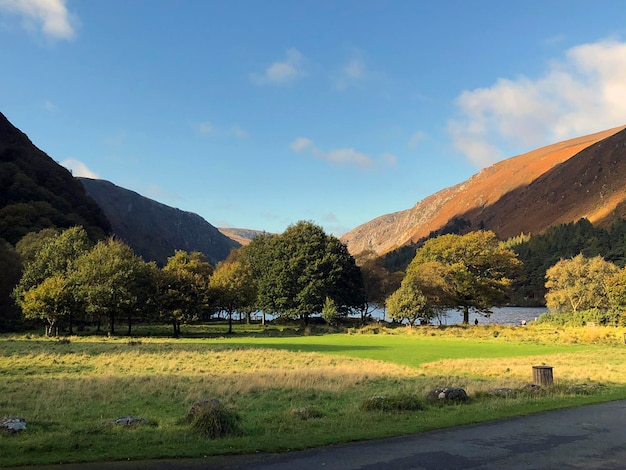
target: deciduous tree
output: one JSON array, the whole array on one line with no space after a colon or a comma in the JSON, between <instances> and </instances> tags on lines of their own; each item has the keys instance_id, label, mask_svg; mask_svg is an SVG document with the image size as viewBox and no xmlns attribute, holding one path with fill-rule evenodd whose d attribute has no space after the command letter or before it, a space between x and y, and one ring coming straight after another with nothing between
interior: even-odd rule
<instances>
[{"instance_id":1,"label":"deciduous tree","mask_svg":"<svg viewBox=\"0 0 626 470\"><path fill-rule=\"evenodd\" d=\"M565 311L574 312L596 308L606 310L610 305L608 290L609 279L615 275L619 270L614 264L606 261L600 256L588 258L581 254L572 258L559 261L546 271L546 286L547 290L546 299L547 306L550 310L560 312Z\"/></svg>"},{"instance_id":2,"label":"deciduous tree","mask_svg":"<svg viewBox=\"0 0 626 470\"><path fill-rule=\"evenodd\" d=\"M521 264L512 250L508 249L498 240L492 231L477 231L462 235L447 234L427 241L417 252L407 271L407 277L414 280L425 279L424 273L420 274L420 270L429 269L428 281L420 290L428 292L432 305L455 308L463 312L463 324L469 324L469 310L482 314L489 315L491 307L504 303L510 290L512 279L517 273Z\"/></svg>"}]
</instances>

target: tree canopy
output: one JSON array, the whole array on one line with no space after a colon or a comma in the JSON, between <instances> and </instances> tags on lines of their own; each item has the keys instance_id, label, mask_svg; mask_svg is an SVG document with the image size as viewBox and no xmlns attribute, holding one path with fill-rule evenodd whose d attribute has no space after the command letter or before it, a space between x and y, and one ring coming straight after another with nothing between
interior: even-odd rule
<instances>
[{"instance_id":1,"label":"tree canopy","mask_svg":"<svg viewBox=\"0 0 626 470\"><path fill-rule=\"evenodd\" d=\"M469 323L469 311L472 310L480 314L489 314L491 307L505 303L515 276L521 265L514 252L506 247L498 240L492 231L477 231L463 235L447 234L428 240L417 252L407 271L407 278L415 282L423 293L427 294L430 303L441 308L455 308L463 312L463 324Z\"/></svg>"}]
</instances>

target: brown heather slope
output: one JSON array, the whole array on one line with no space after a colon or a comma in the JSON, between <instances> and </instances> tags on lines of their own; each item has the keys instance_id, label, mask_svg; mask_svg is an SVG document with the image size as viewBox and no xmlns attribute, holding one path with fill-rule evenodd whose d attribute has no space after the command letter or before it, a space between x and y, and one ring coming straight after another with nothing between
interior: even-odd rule
<instances>
[{"instance_id":1,"label":"brown heather slope","mask_svg":"<svg viewBox=\"0 0 626 470\"><path fill-rule=\"evenodd\" d=\"M370 249L382 254L425 237L432 232L440 230L456 218L470 220L472 229L482 226L495 232L499 237L505 238L523 233L538 233L553 224L574 221L586 216L593 222L600 222L612 216L619 216L622 201L626 201L626 192L619 183L626 181L626 167L622 172L621 159L626 166L626 155L619 142L626 141L625 126L616 128L554 144L502 161L484 169L466 181L438 192L420 201L411 209L381 216L354 229L343 236L342 240L353 254ZM589 151L569 165L569 160L586 149ZM594 159L601 159L601 163L592 163Z\"/></svg>"}]
</instances>

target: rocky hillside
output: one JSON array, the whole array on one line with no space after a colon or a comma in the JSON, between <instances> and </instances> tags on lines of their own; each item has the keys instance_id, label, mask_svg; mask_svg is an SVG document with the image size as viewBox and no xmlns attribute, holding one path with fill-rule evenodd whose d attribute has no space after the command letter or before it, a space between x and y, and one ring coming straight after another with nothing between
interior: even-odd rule
<instances>
[{"instance_id":1,"label":"rocky hillside","mask_svg":"<svg viewBox=\"0 0 626 470\"><path fill-rule=\"evenodd\" d=\"M106 181L83 178L78 178L88 193L104 211L111 223L114 235L130 246L146 261L154 261L163 266L176 250L201 251L213 265L227 257L232 249L241 245L224 235L199 215L167 206Z\"/></svg>"},{"instance_id":2,"label":"rocky hillside","mask_svg":"<svg viewBox=\"0 0 626 470\"><path fill-rule=\"evenodd\" d=\"M104 214L93 200L87 196L83 187L69 172L32 143L27 136L9 122L5 116L0 113L0 237L14 245L26 234L46 228L67 228L77 225L82 225L93 240L102 238L110 232L111 227Z\"/></svg>"},{"instance_id":3,"label":"rocky hillside","mask_svg":"<svg viewBox=\"0 0 626 470\"><path fill-rule=\"evenodd\" d=\"M218 228L219 231L228 237L242 245L248 245L252 239L261 234L266 233L261 231L249 229L235 228Z\"/></svg>"},{"instance_id":4,"label":"rocky hillside","mask_svg":"<svg viewBox=\"0 0 626 470\"><path fill-rule=\"evenodd\" d=\"M482 228L492 230L502 239L525 233L539 233L549 226L586 217L593 223L607 224L616 218L626 217L626 125L594 134L558 143L502 161L482 170L465 182L438 192L420 201L411 209L381 216L354 229L342 237L353 255L369 248L381 254L417 241L435 232L453 228L457 231Z\"/></svg>"}]
</instances>

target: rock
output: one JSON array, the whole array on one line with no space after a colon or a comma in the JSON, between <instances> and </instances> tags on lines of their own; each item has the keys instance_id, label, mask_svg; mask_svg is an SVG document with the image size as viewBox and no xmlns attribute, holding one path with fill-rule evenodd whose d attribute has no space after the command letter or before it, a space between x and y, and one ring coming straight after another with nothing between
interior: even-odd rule
<instances>
[{"instance_id":1,"label":"rock","mask_svg":"<svg viewBox=\"0 0 626 470\"><path fill-rule=\"evenodd\" d=\"M14 417L2 417L0 420L0 427L13 432L17 432L21 431L26 430L26 422L24 418Z\"/></svg>"},{"instance_id":2,"label":"rock","mask_svg":"<svg viewBox=\"0 0 626 470\"><path fill-rule=\"evenodd\" d=\"M144 424L148 423L148 419L141 417L136 417L131 415L127 415L129 416L122 417L115 420L115 424L117 425L126 426L130 426Z\"/></svg>"},{"instance_id":3,"label":"rock","mask_svg":"<svg viewBox=\"0 0 626 470\"><path fill-rule=\"evenodd\" d=\"M504 397L512 395L517 391L511 388L497 388L489 391L490 394L496 396Z\"/></svg>"},{"instance_id":4,"label":"rock","mask_svg":"<svg viewBox=\"0 0 626 470\"><path fill-rule=\"evenodd\" d=\"M434 400L461 401L465 401L469 398L465 390L461 388L451 387L445 387L443 388L438 388L432 391L427 394L427 398Z\"/></svg>"}]
</instances>

